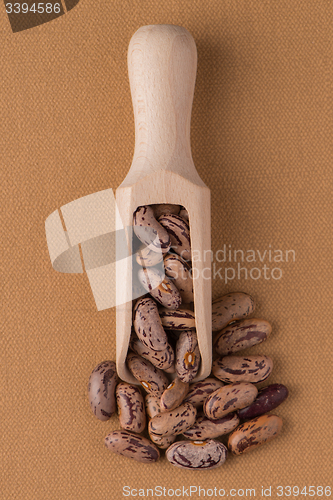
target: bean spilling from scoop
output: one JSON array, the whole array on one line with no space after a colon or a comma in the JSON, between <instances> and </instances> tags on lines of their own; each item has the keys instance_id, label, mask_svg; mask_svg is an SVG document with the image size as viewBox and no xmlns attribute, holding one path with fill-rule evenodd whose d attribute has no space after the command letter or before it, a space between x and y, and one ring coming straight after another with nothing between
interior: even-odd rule
<instances>
[{"instance_id":1,"label":"bean spilling from scoop","mask_svg":"<svg viewBox=\"0 0 333 500\"><path fill-rule=\"evenodd\" d=\"M129 370L140 386L119 381L113 361L103 361L91 373L88 386L89 402L94 415L101 421L109 420L117 409L121 429L109 433L105 439L105 445L110 451L143 463L156 462L164 449L166 458L173 466L190 470L205 470L221 466L229 454L240 455L269 441L278 435L282 428L282 418L267 413L279 406L288 396L288 388L281 384L271 384L259 389L256 385L270 377L273 367L272 358L264 355L242 355L238 352L267 341L273 329L267 321L253 317L255 302L251 296L242 292L229 293L214 301L212 308L213 351L212 375L204 380L196 380L200 365L200 352L196 334L193 286L191 271L191 244L188 213L183 206L163 204L139 207L134 214L133 223L137 242L135 278L139 280L143 295L135 300L133 308L133 329L126 361Z\"/></svg>"}]
</instances>

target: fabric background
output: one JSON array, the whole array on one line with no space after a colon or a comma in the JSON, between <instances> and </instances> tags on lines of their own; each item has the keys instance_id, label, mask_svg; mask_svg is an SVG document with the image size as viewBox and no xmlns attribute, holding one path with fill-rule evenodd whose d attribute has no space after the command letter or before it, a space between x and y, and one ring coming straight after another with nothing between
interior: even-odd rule
<instances>
[{"instance_id":1,"label":"fabric background","mask_svg":"<svg viewBox=\"0 0 333 500\"><path fill-rule=\"evenodd\" d=\"M170 1L148 0L93 2L83 0L68 14L39 27L13 34L3 5L0 18L1 48L0 105L1 168L0 173L1 228L0 451L0 497L5 500L121 499L124 484L136 488L199 486L203 488L256 488L256 497L261 497L261 487L272 487L272 499L278 499L276 486L331 486L332 420L332 194L332 157L333 5L328 0L234 0ZM277 263L265 261L268 267L281 269L281 279L245 279L245 273L227 283L217 275L213 282L213 298L230 291L244 291L253 295L257 303L256 315L270 321L274 327L270 340L252 351L270 355L276 363L270 381L287 384L291 397L274 412L284 419L282 434L274 441L246 455L231 458L217 470L193 473L174 468L163 459L154 465L143 465L112 454L102 445L105 434L118 427L117 416L104 423L94 419L87 401L87 382L92 369L103 359L115 359L115 310L97 312L86 276L58 274L51 268L43 224L51 212L74 199L111 187L115 190L129 170L134 146L134 126L127 72L126 52L131 35L143 24L183 24L192 34L198 47L198 69L192 119L192 151L197 170L212 192L212 250L228 248L246 250L294 250L296 259ZM247 269L264 267L259 260L243 263ZM237 267L237 263L219 263L219 267Z\"/></svg>"}]
</instances>

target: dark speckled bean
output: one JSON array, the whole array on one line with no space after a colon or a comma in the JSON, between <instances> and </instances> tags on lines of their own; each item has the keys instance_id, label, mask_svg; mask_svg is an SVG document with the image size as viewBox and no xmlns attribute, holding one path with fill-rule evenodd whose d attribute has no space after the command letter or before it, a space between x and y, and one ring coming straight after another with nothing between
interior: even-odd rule
<instances>
[{"instance_id":1,"label":"dark speckled bean","mask_svg":"<svg viewBox=\"0 0 333 500\"><path fill-rule=\"evenodd\" d=\"M192 381L195 377L198 371L200 363L200 354L196 332L192 330L188 330L181 333L176 345L176 372L179 378L183 382L188 382Z\"/></svg>"},{"instance_id":2,"label":"dark speckled bean","mask_svg":"<svg viewBox=\"0 0 333 500\"><path fill-rule=\"evenodd\" d=\"M178 309L182 302L181 296L176 286L171 279L166 276L164 276L160 270L153 268L141 268L138 272L138 277L145 290L160 304L168 309Z\"/></svg>"},{"instance_id":3,"label":"dark speckled bean","mask_svg":"<svg viewBox=\"0 0 333 500\"><path fill-rule=\"evenodd\" d=\"M214 339L214 348L217 353L222 356L237 352L245 349L257 344L261 343L267 339L270 334L272 329L270 324L266 320L252 318L238 321L229 325L216 335Z\"/></svg>"},{"instance_id":4,"label":"dark speckled bean","mask_svg":"<svg viewBox=\"0 0 333 500\"><path fill-rule=\"evenodd\" d=\"M277 436L282 428L282 419L275 415L263 415L240 425L229 437L228 442L228 447L233 454L238 455L249 451L261 445Z\"/></svg>"},{"instance_id":5,"label":"dark speckled bean","mask_svg":"<svg viewBox=\"0 0 333 500\"><path fill-rule=\"evenodd\" d=\"M255 355L257 356L228 356L218 359L213 362L212 372L215 377L225 382L245 382L258 383L264 381L271 374L273 367L273 362L271 358L267 356Z\"/></svg>"},{"instance_id":6,"label":"dark speckled bean","mask_svg":"<svg viewBox=\"0 0 333 500\"><path fill-rule=\"evenodd\" d=\"M166 389L169 384L168 380L166 376L162 371L155 367L147 360L136 354L130 351L127 356L127 364L129 369L133 375L141 384L146 391L151 394L157 395L161 395L164 390Z\"/></svg>"},{"instance_id":7,"label":"dark speckled bean","mask_svg":"<svg viewBox=\"0 0 333 500\"><path fill-rule=\"evenodd\" d=\"M213 420L208 419L205 415L201 415L197 417L196 421L192 427L183 433L184 437L192 440L203 439L212 439L229 433L236 428L239 423L239 419L236 413L230 413L219 419Z\"/></svg>"},{"instance_id":8,"label":"dark speckled bean","mask_svg":"<svg viewBox=\"0 0 333 500\"><path fill-rule=\"evenodd\" d=\"M162 307L159 311L160 317L162 324L165 329L178 330L185 330L195 328L195 319L194 312L189 309L170 310Z\"/></svg>"},{"instance_id":9,"label":"dark speckled bean","mask_svg":"<svg viewBox=\"0 0 333 500\"><path fill-rule=\"evenodd\" d=\"M211 440L206 441L179 441L171 445L166 452L166 458L171 464L182 469L195 470L203 470L216 468L222 465L225 461L227 457L227 449L225 445L217 441Z\"/></svg>"},{"instance_id":10,"label":"dark speckled bean","mask_svg":"<svg viewBox=\"0 0 333 500\"><path fill-rule=\"evenodd\" d=\"M166 436L182 434L186 430L194 424L197 412L195 408L188 403L184 403L175 409L171 411L160 413L150 420L148 427L149 433L153 433L157 436Z\"/></svg>"},{"instance_id":11,"label":"dark speckled bean","mask_svg":"<svg viewBox=\"0 0 333 500\"><path fill-rule=\"evenodd\" d=\"M165 350L167 348L168 342L167 336L163 328L156 303L152 298L146 297L138 300L135 305L133 313L133 326L138 337L145 345L151 349L161 351Z\"/></svg>"},{"instance_id":12,"label":"dark speckled bean","mask_svg":"<svg viewBox=\"0 0 333 500\"><path fill-rule=\"evenodd\" d=\"M117 385L116 394L118 409L118 413L120 425L123 429L137 433L141 433L144 430L146 422L146 418L144 400L140 390L137 386L122 382Z\"/></svg>"},{"instance_id":13,"label":"dark speckled bean","mask_svg":"<svg viewBox=\"0 0 333 500\"><path fill-rule=\"evenodd\" d=\"M189 390L189 384L182 382L177 376L163 393L160 400L160 406L161 412L169 411L174 409L178 407L183 401Z\"/></svg>"},{"instance_id":14,"label":"dark speckled bean","mask_svg":"<svg viewBox=\"0 0 333 500\"><path fill-rule=\"evenodd\" d=\"M184 402L188 402L197 408L201 406L209 395L218 389L224 386L224 383L214 378L207 378L207 379L194 383L190 385L190 389L188 394L184 401Z\"/></svg>"},{"instance_id":15,"label":"dark speckled bean","mask_svg":"<svg viewBox=\"0 0 333 500\"><path fill-rule=\"evenodd\" d=\"M171 215L163 215L159 217L158 222L166 229L170 236L172 249L184 259L190 262L191 258L191 252L190 231L188 222L181 217L177 215L169 214Z\"/></svg>"},{"instance_id":16,"label":"dark speckled bean","mask_svg":"<svg viewBox=\"0 0 333 500\"><path fill-rule=\"evenodd\" d=\"M139 240L150 248L159 252L165 253L169 251L171 244L171 240L169 235L165 228L155 219L153 209L149 206L141 206L135 211L133 219L134 231Z\"/></svg>"},{"instance_id":17,"label":"dark speckled bean","mask_svg":"<svg viewBox=\"0 0 333 500\"><path fill-rule=\"evenodd\" d=\"M156 351L147 347L137 338L133 338L130 343L131 349L137 354L150 361L153 365L162 370L166 370L172 367L174 363L175 358L174 351L170 344L168 344L166 349L162 351Z\"/></svg>"},{"instance_id":18,"label":"dark speckled bean","mask_svg":"<svg viewBox=\"0 0 333 500\"><path fill-rule=\"evenodd\" d=\"M89 403L94 414L99 420L105 421L109 419L116 410L116 404L115 391L118 380L115 361L104 361L97 366L90 375L88 386Z\"/></svg>"},{"instance_id":19,"label":"dark speckled bean","mask_svg":"<svg viewBox=\"0 0 333 500\"><path fill-rule=\"evenodd\" d=\"M231 321L243 319L253 313L255 306L253 298L248 294L240 292L233 292L213 301L212 310L212 328L213 332L218 331L226 327Z\"/></svg>"},{"instance_id":20,"label":"dark speckled bean","mask_svg":"<svg viewBox=\"0 0 333 500\"><path fill-rule=\"evenodd\" d=\"M159 459L160 455L158 448L150 441L140 435L123 430L116 430L107 435L105 439L105 446L111 451L126 457L131 458L143 463L150 463L155 462Z\"/></svg>"},{"instance_id":21,"label":"dark speckled bean","mask_svg":"<svg viewBox=\"0 0 333 500\"><path fill-rule=\"evenodd\" d=\"M257 397L254 402L250 405L238 411L238 415L240 419L244 420L251 419L257 417L274 409L282 403L288 396L288 391L287 387L281 384L272 384L259 390Z\"/></svg>"},{"instance_id":22,"label":"dark speckled bean","mask_svg":"<svg viewBox=\"0 0 333 500\"><path fill-rule=\"evenodd\" d=\"M258 392L257 387L250 383L237 383L233 384L230 384L218 389L209 396L205 401L203 408L205 415L209 418L214 420L222 417L228 414L251 404L256 398Z\"/></svg>"}]
</instances>

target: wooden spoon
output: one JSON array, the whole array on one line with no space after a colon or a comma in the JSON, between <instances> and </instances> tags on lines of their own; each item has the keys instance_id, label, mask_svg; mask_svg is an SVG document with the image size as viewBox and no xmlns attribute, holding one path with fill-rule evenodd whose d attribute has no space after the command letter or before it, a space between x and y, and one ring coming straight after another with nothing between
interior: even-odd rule
<instances>
[{"instance_id":1,"label":"wooden spoon","mask_svg":"<svg viewBox=\"0 0 333 500\"><path fill-rule=\"evenodd\" d=\"M194 308L198 341L201 355L201 367L195 380L200 380L210 375L212 355L211 274L210 191L199 176L193 162L190 144L190 121L196 74L197 56L196 46L193 38L185 28L172 25L152 25L140 28L131 39L128 52L128 67L135 122L135 148L133 161L128 174L116 192L116 199L120 217L117 228L132 226L134 213L138 206L164 203L182 205L188 210L192 251L192 261L194 292ZM137 382L126 367L126 358L131 333L132 319L132 302L128 300L128 292L132 287L132 268L131 259L126 259L117 274L117 302L116 317L116 356L118 373L121 379L133 383Z\"/></svg>"}]
</instances>

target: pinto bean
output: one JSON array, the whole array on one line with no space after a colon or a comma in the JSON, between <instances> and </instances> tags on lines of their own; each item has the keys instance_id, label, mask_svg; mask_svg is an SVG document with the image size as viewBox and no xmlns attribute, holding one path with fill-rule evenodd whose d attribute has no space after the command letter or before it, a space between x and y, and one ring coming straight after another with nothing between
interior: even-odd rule
<instances>
[{"instance_id":1,"label":"pinto bean","mask_svg":"<svg viewBox=\"0 0 333 500\"><path fill-rule=\"evenodd\" d=\"M140 435L123 430L116 430L107 435L105 439L105 446L111 451L126 457L131 458L143 463L150 463L155 462L161 457L158 449L152 442Z\"/></svg>"},{"instance_id":2,"label":"pinto bean","mask_svg":"<svg viewBox=\"0 0 333 500\"><path fill-rule=\"evenodd\" d=\"M224 328L232 321L239 320L247 317L252 314L255 308L255 304L253 298L248 294L240 292L234 292L223 296L213 301L212 310L212 328L213 332L218 331Z\"/></svg>"},{"instance_id":3,"label":"pinto bean","mask_svg":"<svg viewBox=\"0 0 333 500\"><path fill-rule=\"evenodd\" d=\"M116 402L115 391L118 380L116 369L116 363L113 361L104 361L95 367L90 376L88 386L89 403L94 414L99 420L104 421L109 420L116 410Z\"/></svg>"},{"instance_id":4,"label":"pinto bean","mask_svg":"<svg viewBox=\"0 0 333 500\"><path fill-rule=\"evenodd\" d=\"M240 425L229 437L228 442L228 448L233 454L238 455L249 451L257 447L274 438L278 435L282 428L283 423L281 418L275 415L269 414L271 415L263 415L254 419L250 420L245 423Z\"/></svg>"}]
</instances>

